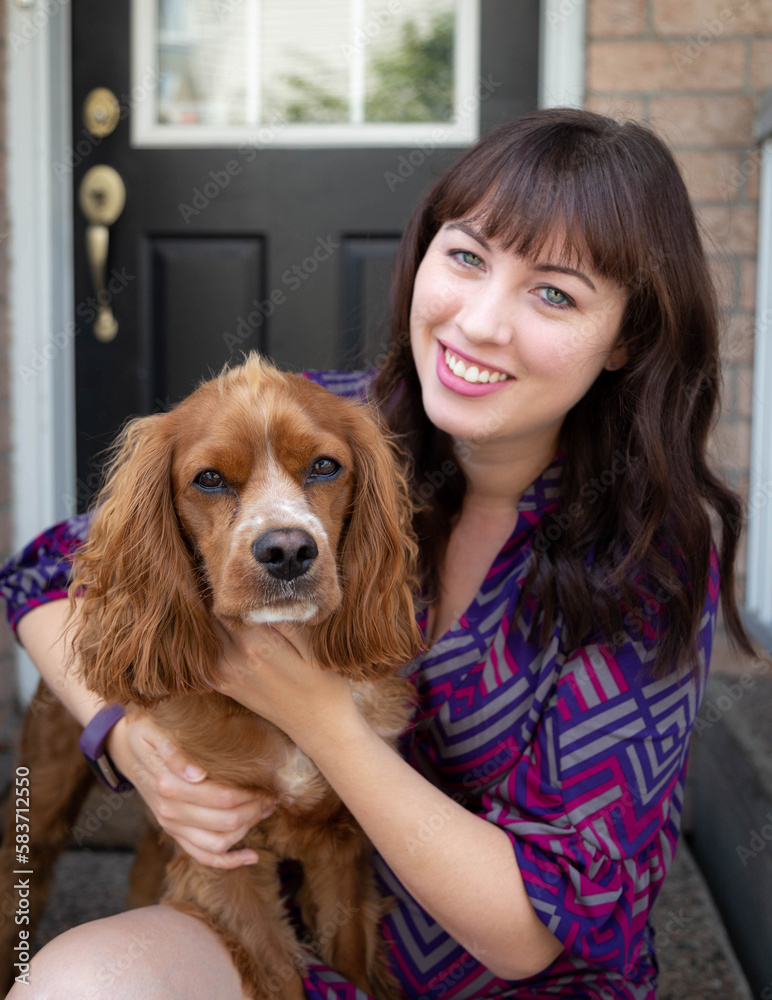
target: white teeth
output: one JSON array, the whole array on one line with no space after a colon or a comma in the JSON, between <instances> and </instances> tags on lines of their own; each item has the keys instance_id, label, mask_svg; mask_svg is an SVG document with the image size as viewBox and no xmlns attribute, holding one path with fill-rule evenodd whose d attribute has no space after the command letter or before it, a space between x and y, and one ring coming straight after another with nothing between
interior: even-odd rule
<instances>
[{"instance_id":1,"label":"white teeth","mask_svg":"<svg viewBox=\"0 0 772 1000\"><path fill-rule=\"evenodd\" d=\"M453 373L471 383L494 383L511 378L506 373L495 371L490 371L473 364L467 365L464 360L453 355L449 350L445 348L445 361L447 366Z\"/></svg>"}]
</instances>

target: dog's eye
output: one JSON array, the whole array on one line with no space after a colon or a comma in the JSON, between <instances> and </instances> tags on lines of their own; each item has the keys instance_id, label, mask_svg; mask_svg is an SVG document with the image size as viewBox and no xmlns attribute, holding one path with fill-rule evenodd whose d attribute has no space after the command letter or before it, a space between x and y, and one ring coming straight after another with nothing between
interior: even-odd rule
<instances>
[{"instance_id":1,"label":"dog's eye","mask_svg":"<svg viewBox=\"0 0 772 1000\"><path fill-rule=\"evenodd\" d=\"M310 479L319 478L330 478L336 474L341 467L335 460L325 457L320 457L314 461L309 477Z\"/></svg>"},{"instance_id":2,"label":"dog's eye","mask_svg":"<svg viewBox=\"0 0 772 1000\"><path fill-rule=\"evenodd\" d=\"M205 489L210 490L219 489L225 485L225 480L219 472L213 469L202 471L195 479L195 484Z\"/></svg>"}]
</instances>

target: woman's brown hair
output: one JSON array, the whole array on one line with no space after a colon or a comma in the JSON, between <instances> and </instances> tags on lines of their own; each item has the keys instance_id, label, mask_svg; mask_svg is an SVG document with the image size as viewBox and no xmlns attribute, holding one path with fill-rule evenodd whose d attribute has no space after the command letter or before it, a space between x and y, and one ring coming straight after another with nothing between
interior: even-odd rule
<instances>
[{"instance_id":1,"label":"woman's brown hair","mask_svg":"<svg viewBox=\"0 0 772 1000\"><path fill-rule=\"evenodd\" d=\"M374 385L375 398L412 459L417 497L423 502L416 525L421 543L423 579L427 598L436 597L439 571L454 518L461 509L465 488L464 475L433 477L440 484L428 498L418 493L419 478L454 460L452 440L430 423L424 411L408 331L413 284L419 264L438 229L448 220L472 220L486 238L531 260L559 233L564 238L563 256L582 261L629 292L620 332L629 358L619 371L604 371L565 418L559 443L565 454L558 510L533 538L533 560L522 592L535 602L540 641L546 642L561 611L570 647L597 637L610 644L629 634L659 635L651 672L658 677L683 666L699 669L698 637L708 586L714 520L719 528L717 542L723 614L729 634L746 652L751 650L734 598L734 564L742 517L741 501L710 470L706 457L707 440L719 406L719 321L715 292L688 194L669 149L650 131L637 123L620 123L587 111L557 108L528 113L486 135L451 167L418 206L405 231L393 277L391 330L387 356Z\"/></svg>"}]
</instances>

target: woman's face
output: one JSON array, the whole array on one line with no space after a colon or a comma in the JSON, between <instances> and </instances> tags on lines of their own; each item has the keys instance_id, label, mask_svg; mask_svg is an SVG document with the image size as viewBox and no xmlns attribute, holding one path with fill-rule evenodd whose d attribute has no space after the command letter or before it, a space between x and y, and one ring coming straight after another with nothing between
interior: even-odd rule
<instances>
[{"instance_id":1,"label":"woman's face","mask_svg":"<svg viewBox=\"0 0 772 1000\"><path fill-rule=\"evenodd\" d=\"M625 349L616 344L628 293L580 264L565 262L547 243L537 262L529 262L485 239L472 220L446 223L433 239L416 274L410 321L411 342L427 415L436 426L457 438L501 442L544 450L547 461L555 451L558 432L566 413L583 397L604 367L621 366L626 359ZM554 246L563 246L557 233Z\"/></svg>"}]
</instances>

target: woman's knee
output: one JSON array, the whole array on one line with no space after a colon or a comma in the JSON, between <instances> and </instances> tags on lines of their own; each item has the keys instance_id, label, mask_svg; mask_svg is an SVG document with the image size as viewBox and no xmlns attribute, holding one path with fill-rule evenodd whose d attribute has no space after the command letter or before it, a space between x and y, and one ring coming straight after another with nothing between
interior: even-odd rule
<instances>
[{"instance_id":1,"label":"woman's knee","mask_svg":"<svg viewBox=\"0 0 772 1000\"><path fill-rule=\"evenodd\" d=\"M131 911L75 927L51 941L31 961L27 985L18 982L7 996L8 1000L97 1000L109 995L113 1000L197 1000L216 996L225 1000L242 1000L240 981L229 955L220 940L198 920L162 905Z\"/></svg>"}]
</instances>

